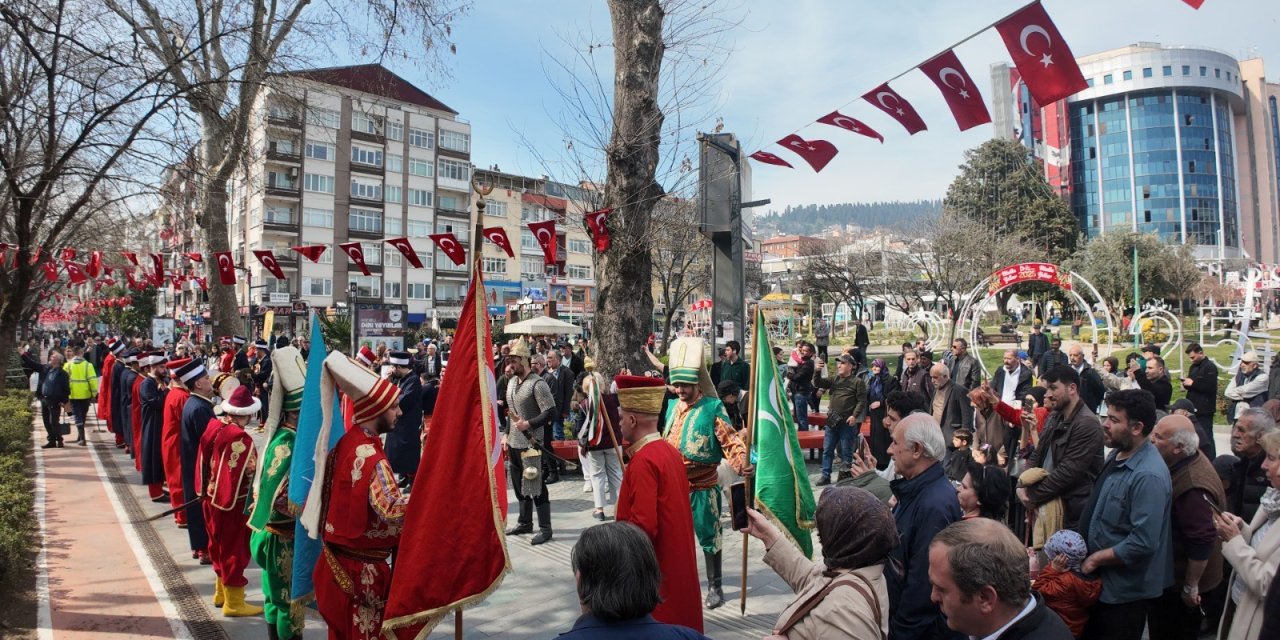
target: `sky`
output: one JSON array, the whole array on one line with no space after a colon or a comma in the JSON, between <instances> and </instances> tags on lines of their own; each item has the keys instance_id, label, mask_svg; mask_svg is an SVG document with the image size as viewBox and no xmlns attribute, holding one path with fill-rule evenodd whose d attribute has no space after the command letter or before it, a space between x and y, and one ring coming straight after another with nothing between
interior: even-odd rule
<instances>
[{"instance_id":1,"label":"sky","mask_svg":"<svg viewBox=\"0 0 1280 640\"><path fill-rule=\"evenodd\" d=\"M914 66L982 30L955 50L990 106L989 64L1010 61L997 32L987 27L1025 4L1025 0L899 0L792 0L781 2L721 0L722 16L737 25L724 35L723 68L708 88L714 103L699 111L698 130L709 131L721 117L726 131L737 134L747 154L760 149L777 153L796 164L796 170L753 164L752 197L772 199L771 209L804 204L942 198L965 152L993 136L990 124L959 132L936 87ZM391 66L459 112L472 126L472 162L478 167L500 166L502 171L572 180L578 177L559 168L565 145L558 122L571 112L550 79L556 61L573 57L573 42L609 43L611 35L607 5L603 0L478 0L452 31L458 53L443 57L450 77L431 76L407 66ZM1268 63L1268 79L1280 81L1280 0L1207 0L1198 12L1179 0L1043 0L1044 6L1077 57L1138 42L1200 46L1221 50L1238 58L1263 57ZM895 121L856 97L906 71L891 86L913 104L930 129L910 137ZM816 175L800 159L772 143L792 132L832 141L841 151L822 173ZM884 144L812 121L837 108L885 134ZM609 48L594 52L608 74L613 64Z\"/></svg>"}]
</instances>

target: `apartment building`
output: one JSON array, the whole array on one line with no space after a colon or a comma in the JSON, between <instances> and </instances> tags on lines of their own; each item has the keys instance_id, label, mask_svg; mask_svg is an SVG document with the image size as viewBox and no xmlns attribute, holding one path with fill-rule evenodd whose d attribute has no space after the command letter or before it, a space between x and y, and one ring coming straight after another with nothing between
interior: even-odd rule
<instances>
[{"instance_id":1,"label":"apartment building","mask_svg":"<svg viewBox=\"0 0 1280 640\"><path fill-rule=\"evenodd\" d=\"M202 265L193 262L186 254L194 253L203 254L206 249L204 231L196 222L199 211L199 185L195 158L189 155L184 161L166 167L162 175L160 204L154 212L152 222L158 230L154 237L144 233L144 241L152 243L155 250L164 254L167 268L171 271L203 277L205 270ZM162 287L157 298L157 316L174 318L183 335L194 330L199 336L200 328L205 324L208 296L192 277L176 287L169 283Z\"/></svg>"},{"instance_id":2,"label":"apartment building","mask_svg":"<svg viewBox=\"0 0 1280 640\"><path fill-rule=\"evenodd\" d=\"M470 243L471 190L470 127L453 109L382 66L371 64L296 71L274 75L258 106L245 168L229 185L229 226L234 259L248 271L239 278L237 294L243 313L258 304L282 311L300 301L310 308L345 307L352 303L384 304L404 309L409 329L422 325L449 326L456 322L468 280L467 265L456 266L431 243L430 233L454 232L465 245ZM425 268L416 269L382 239L408 236ZM370 275L365 277L337 247L339 243L361 241ZM260 265L252 251L272 249L287 278L279 281ZM290 250L291 246L328 244L318 265Z\"/></svg>"},{"instance_id":3,"label":"apartment building","mask_svg":"<svg viewBox=\"0 0 1280 640\"><path fill-rule=\"evenodd\" d=\"M600 195L590 184L568 185L551 180L546 176L534 178L501 172L495 168L476 170L476 182L494 187L485 200L483 227L504 227L516 257L508 257L502 249L486 240L483 244L482 267L489 313L495 318L504 317L508 310L521 303L538 303L554 300L559 318L573 322L589 320L593 315L595 282L593 260L594 244L585 226L583 214L597 208ZM557 246L557 265L546 265L541 247L528 229L527 223L556 220ZM472 215L478 215L478 207L472 206Z\"/></svg>"}]
</instances>

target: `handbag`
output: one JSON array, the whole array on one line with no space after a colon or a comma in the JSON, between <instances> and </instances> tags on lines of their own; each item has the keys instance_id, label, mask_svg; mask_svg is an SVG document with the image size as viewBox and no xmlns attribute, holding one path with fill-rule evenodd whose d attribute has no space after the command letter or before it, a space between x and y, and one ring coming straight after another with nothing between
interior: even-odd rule
<instances>
[{"instance_id":1,"label":"handbag","mask_svg":"<svg viewBox=\"0 0 1280 640\"><path fill-rule=\"evenodd\" d=\"M785 622L774 629L771 638L785 639L787 632L797 624L824 600L826 596L840 586L847 586L856 590L871 606L876 626L880 633L880 640L885 640L886 636L883 631L880 602L877 594L865 577L851 572L836 577L822 590L805 601Z\"/></svg>"},{"instance_id":2,"label":"handbag","mask_svg":"<svg viewBox=\"0 0 1280 640\"><path fill-rule=\"evenodd\" d=\"M58 425L59 433L62 435L70 435L71 430L71 426L69 422L60 422Z\"/></svg>"}]
</instances>

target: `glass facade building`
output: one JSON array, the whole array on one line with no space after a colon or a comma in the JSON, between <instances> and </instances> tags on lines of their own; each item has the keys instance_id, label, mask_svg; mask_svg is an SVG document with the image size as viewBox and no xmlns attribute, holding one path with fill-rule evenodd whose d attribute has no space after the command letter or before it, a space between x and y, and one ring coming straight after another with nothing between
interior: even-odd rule
<instances>
[{"instance_id":1,"label":"glass facade building","mask_svg":"<svg viewBox=\"0 0 1280 640\"><path fill-rule=\"evenodd\" d=\"M1193 245L1200 257L1233 257L1241 255L1234 114L1242 109L1238 63L1228 55L1209 50L1137 45L1080 59L1081 69L1091 86L1067 101L1068 177L1070 203L1082 230L1089 238L1117 230L1157 234L1166 242Z\"/></svg>"}]
</instances>

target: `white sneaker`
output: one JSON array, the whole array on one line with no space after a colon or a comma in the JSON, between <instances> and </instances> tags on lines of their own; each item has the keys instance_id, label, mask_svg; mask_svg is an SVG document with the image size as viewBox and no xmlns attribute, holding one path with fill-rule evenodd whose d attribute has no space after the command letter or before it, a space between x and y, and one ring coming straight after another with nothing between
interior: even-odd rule
<instances>
[{"instance_id":1,"label":"white sneaker","mask_svg":"<svg viewBox=\"0 0 1280 640\"><path fill-rule=\"evenodd\" d=\"M592 487L589 481L583 484L583 493L588 493L592 492Z\"/></svg>"}]
</instances>

